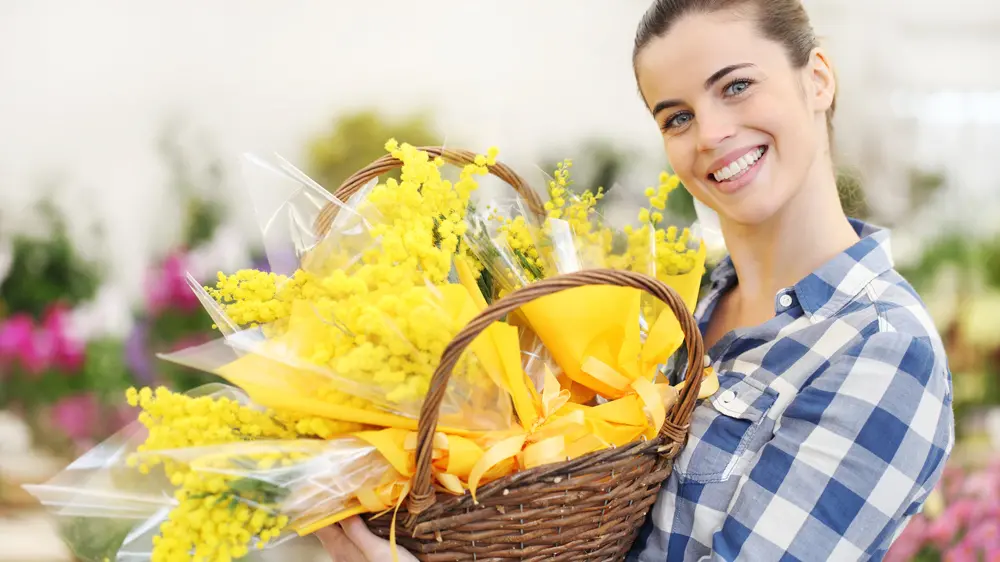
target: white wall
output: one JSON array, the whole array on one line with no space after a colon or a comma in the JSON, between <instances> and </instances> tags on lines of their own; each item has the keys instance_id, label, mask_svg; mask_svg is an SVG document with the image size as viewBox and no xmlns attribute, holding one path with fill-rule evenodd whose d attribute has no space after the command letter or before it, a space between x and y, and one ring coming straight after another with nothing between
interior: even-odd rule
<instances>
[{"instance_id":1,"label":"white wall","mask_svg":"<svg viewBox=\"0 0 1000 562\"><path fill-rule=\"evenodd\" d=\"M448 143L480 148L497 143L507 161L524 170L545 156L567 153L584 137L604 136L649 155L636 176L649 177L663 162L658 134L636 95L630 64L631 39L646 0L512 0L502 3L439 0L434 2L300 0L281 3L263 0L177 0L170 2L5 0L0 5L0 220L9 226L45 181L56 181L59 197L73 212L77 227L98 220L116 243L108 255L125 287L134 296L146 258L171 244L179 210L168 192L153 142L164 120L175 114L190 124L191 151L206 146L231 161L244 151L277 151L298 162L303 142L338 111L370 105L394 114L426 107L434 109ZM838 136L842 161L862 166L875 202L892 218L904 210L904 166L934 157L963 174L956 184L985 186L993 163L982 147L996 138L987 131L978 142L959 136L942 145L892 114L891 93L956 88L999 89L1000 77L995 71L1000 44L990 33L999 26L997 5L973 0L952 0L945 11L939 2L805 0L833 55L841 82ZM241 226L250 233L249 209L242 207ZM231 177L230 192L239 194L237 178Z\"/></svg>"},{"instance_id":2,"label":"white wall","mask_svg":"<svg viewBox=\"0 0 1000 562\"><path fill-rule=\"evenodd\" d=\"M154 136L168 115L182 115L205 141L230 160L245 151L277 151L297 161L304 140L339 110L369 105L397 114L425 107L434 108L448 143L478 148L497 143L509 161L525 166L546 153L567 150L583 136L602 135L658 153L658 136L637 98L630 68L631 38L644 2L585 0L516 1L490 5L452 0L423 3L390 1L354 2L304 1L278 3L261 0L204 2L185 0L157 4L106 0L77 3L44 1L0 2L0 203L5 221L27 202L42 179L60 178L59 194L83 224L85 217L97 217L117 242L112 254L122 276L134 286L143 256L164 245L170 231L149 227L178 213L164 187L164 172L154 150Z\"/></svg>"}]
</instances>

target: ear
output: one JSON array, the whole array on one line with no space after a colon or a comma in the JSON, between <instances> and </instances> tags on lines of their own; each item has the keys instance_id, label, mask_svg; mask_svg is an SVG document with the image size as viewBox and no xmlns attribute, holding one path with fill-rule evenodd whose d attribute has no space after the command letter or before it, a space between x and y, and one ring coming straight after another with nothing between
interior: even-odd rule
<instances>
[{"instance_id":1,"label":"ear","mask_svg":"<svg viewBox=\"0 0 1000 562\"><path fill-rule=\"evenodd\" d=\"M816 111L825 114L834 104L836 89L836 77L830 59L822 49L816 48L811 52L809 61L807 65L808 79L812 86L812 95Z\"/></svg>"}]
</instances>

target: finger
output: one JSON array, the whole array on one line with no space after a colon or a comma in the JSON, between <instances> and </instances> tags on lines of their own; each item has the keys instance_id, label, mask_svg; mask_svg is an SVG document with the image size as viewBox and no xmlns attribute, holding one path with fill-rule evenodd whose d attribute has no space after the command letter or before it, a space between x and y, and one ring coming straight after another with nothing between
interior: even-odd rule
<instances>
[{"instance_id":1,"label":"finger","mask_svg":"<svg viewBox=\"0 0 1000 562\"><path fill-rule=\"evenodd\" d=\"M340 525L348 538L358 547L367 554L388 548L389 543L372 533L364 522L357 515L340 522Z\"/></svg>"},{"instance_id":2,"label":"finger","mask_svg":"<svg viewBox=\"0 0 1000 562\"><path fill-rule=\"evenodd\" d=\"M314 534L320 541L323 547L329 554L333 562L367 562L368 559L347 535L339 525L332 525L315 532Z\"/></svg>"},{"instance_id":3,"label":"finger","mask_svg":"<svg viewBox=\"0 0 1000 562\"><path fill-rule=\"evenodd\" d=\"M392 559L392 548L389 542L372 533L360 517L355 516L341 522L341 526L348 537L367 557L370 562L379 562ZM418 562L414 556L401 547L397 546L397 550L400 562Z\"/></svg>"}]
</instances>

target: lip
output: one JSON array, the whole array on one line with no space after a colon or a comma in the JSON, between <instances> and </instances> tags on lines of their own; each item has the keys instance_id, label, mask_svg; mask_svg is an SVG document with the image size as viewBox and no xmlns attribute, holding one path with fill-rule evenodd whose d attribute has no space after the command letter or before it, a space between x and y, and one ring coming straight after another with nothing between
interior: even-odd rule
<instances>
[{"instance_id":1,"label":"lip","mask_svg":"<svg viewBox=\"0 0 1000 562\"><path fill-rule=\"evenodd\" d=\"M741 148L735 149L710 164L706 176L711 176L716 171L721 169L725 166L728 166L752 150L767 145L756 144L758 145L748 145Z\"/></svg>"},{"instance_id":2,"label":"lip","mask_svg":"<svg viewBox=\"0 0 1000 562\"><path fill-rule=\"evenodd\" d=\"M754 181L762 166L768 158L770 154L770 150L764 145L757 146L765 146L765 152L743 175L734 180L729 180L721 182L717 181L711 176L708 177L709 181L713 184L716 189L726 194L732 194L740 190ZM737 159L741 156L744 152L737 154Z\"/></svg>"}]
</instances>

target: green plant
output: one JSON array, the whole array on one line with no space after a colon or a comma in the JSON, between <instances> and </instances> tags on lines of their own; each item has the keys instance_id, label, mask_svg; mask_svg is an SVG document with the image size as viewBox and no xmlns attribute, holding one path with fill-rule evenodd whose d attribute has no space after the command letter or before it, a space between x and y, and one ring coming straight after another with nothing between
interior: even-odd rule
<instances>
[{"instance_id":1,"label":"green plant","mask_svg":"<svg viewBox=\"0 0 1000 562\"><path fill-rule=\"evenodd\" d=\"M13 256L7 276L0 283L0 302L6 314L25 313L39 318L50 304L59 301L74 305L88 300L95 295L100 283L103 269L96 264L81 257L67 231L64 220L50 200L43 200L36 205L41 219L48 227L47 236L40 237L25 235L15 236L12 243Z\"/></svg>"},{"instance_id":2,"label":"green plant","mask_svg":"<svg viewBox=\"0 0 1000 562\"><path fill-rule=\"evenodd\" d=\"M977 240L961 233L951 232L940 237L926 246L919 259L898 269L920 294L930 296L947 290L953 299L954 313L945 325L938 326L946 345L955 388L955 418L960 421L967 415L987 405L1000 403L1000 348L995 337L997 326L995 322L1000 281L1000 237ZM950 270L954 275L954 286L941 286L938 282L943 272ZM960 424L959 434L965 433Z\"/></svg>"},{"instance_id":3,"label":"green plant","mask_svg":"<svg viewBox=\"0 0 1000 562\"><path fill-rule=\"evenodd\" d=\"M308 172L311 178L331 192L354 173L386 153L384 146L386 141L391 138L417 146L437 145L441 143L439 136L434 132L426 115L415 115L395 120L388 119L372 109L343 115L335 119L330 128L308 143ZM398 178L398 170L385 175Z\"/></svg>"},{"instance_id":4,"label":"green plant","mask_svg":"<svg viewBox=\"0 0 1000 562\"><path fill-rule=\"evenodd\" d=\"M936 171L931 171L916 169L911 169L909 173L910 199L911 208L920 208L927 204L935 193L939 192L942 187L944 187L946 180L944 174Z\"/></svg>"},{"instance_id":5,"label":"green plant","mask_svg":"<svg viewBox=\"0 0 1000 562\"><path fill-rule=\"evenodd\" d=\"M851 167L839 167L836 171L836 183L840 200L844 211L849 216L861 220L868 219L872 213L864 192L859 172Z\"/></svg>"}]
</instances>

